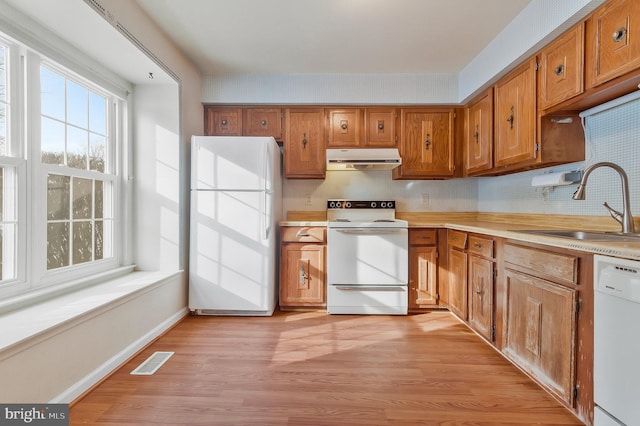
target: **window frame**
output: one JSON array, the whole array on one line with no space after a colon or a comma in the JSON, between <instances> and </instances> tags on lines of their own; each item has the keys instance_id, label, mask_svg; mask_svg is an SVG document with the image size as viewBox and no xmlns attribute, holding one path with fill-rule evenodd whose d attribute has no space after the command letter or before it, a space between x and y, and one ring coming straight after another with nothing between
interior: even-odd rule
<instances>
[{"instance_id":1,"label":"window frame","mask_svg":"<svg viewBox=\"0 0 640 426\"><path fill-rule=\"evenodd\" d=\"M0 167L9 167L14 169L17 183L16 194L17 221L16 278L0 281L0 301L16 296L28 297L29 293L40 294L48 287L54 288L58 284L67 286L71 281L79 285L95 281L94 276L121 268L123 254L128 252L129 248L122 246L129 243L122 230L131 228L126 221L131 220L125 214L130 200L124 198L128 184L123 172L127 170L126 159L127 139L122 130L126 123L127 101L109 90L18 42L14 42L0 34L0 42L9 46L10 67L7 71L8 102L11 106L7 123L7 156L0 156ZM105 171L84 170L53 164L41 163L41 117L40 68L41 64L85 88L106 98L107 127L106 131L108 140L105 155ZM47 178L49 173L104 181L112 186L111 196L112 228L111 257L73 265L47 270Z\"/></svg>"}]
</instances>

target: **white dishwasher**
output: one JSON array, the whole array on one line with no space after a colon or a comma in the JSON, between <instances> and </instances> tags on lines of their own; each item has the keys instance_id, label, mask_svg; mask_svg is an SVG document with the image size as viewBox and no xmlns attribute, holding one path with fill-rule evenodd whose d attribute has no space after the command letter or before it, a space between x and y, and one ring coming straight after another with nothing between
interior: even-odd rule
<instances>
[{"instance_id":1,"label":"white dishwasher","mask_svg":"<svg viewBox=\"0 0 640 426\"><path fill-rule=\"evenodd\" d=\"M606 256L594 255L594 401L596 405L594 419L594 426L640 425L640 262Z\"/></svg>"}]
</instances>

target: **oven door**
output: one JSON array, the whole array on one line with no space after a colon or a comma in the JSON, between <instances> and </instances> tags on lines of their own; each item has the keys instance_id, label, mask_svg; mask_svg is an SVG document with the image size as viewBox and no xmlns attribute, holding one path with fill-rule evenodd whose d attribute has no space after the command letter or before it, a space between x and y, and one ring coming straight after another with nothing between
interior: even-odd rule
<instances>
[{"instance_id":1,"label":"oven door","mask_svg":"<svg viewBox=\"0 0 640 426\"><path fill-rule=\"evenodd\" d=\"M327 238L327 311L332 314L406 314L408 303L408 230L404 228L329 228Z\"/></svg>"}]
</instances>

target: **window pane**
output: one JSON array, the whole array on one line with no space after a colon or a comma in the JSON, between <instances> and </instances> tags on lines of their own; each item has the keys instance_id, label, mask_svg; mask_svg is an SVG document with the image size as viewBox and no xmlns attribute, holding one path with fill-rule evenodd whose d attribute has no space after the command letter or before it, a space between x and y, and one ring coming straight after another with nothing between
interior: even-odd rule
<instances>
[{"instance_id":1,"label":"window pane","mask_svg":"<svg viewBox=\"0 0 640 426\"><path fill-rule=\"evenodd\" d=\"M95 170L101 172L105 172L105 138L101 136L93 134L90 134L91 141L90 142L90 151L89 155L90 169Z\"/></svg>"},{"instance_id":2,"label":"window pane","mask_svg":"<svg viewBox=\"0 0 640 426\"><path fill-rule=\"evenodd\" d=\"M104 202L103 197L103 182L96 180L95 183L95 218L103 218L103 206Z\"/></svg>"},{"instance_id":3,"label":"window pane","mask_svg":"<svg viewBox=\"0 0 640 426\"><path fill-rule=\"evenodd\" d=\"M102 135L106 135L106 98L103 97L94 93L90 93L90 116L89 114L90 120L89 130L95 133Z\"/></svg>"},{"instance_id":4,"label":"window pane","mask_svg":"<svg viewBox=\"0 0 640 426\"><path fill-rule=\"evenodd\" d=\"M86 129L88 128L88 90L85 88L71 81L67 80L67 122Z\"/></svg>"},{"instance_id":5,"label":"window pane","mask_svg":"<svg viewBox=\"0 0 640 426\"><path fill-rule=\"evenodd\" d=\"M70 210L69 206L70 202L70 177L52 174L48 174L47 191L47 220L70 220Z\"/></svg>"},{"instance_id":6,"label":"window pane","mask_svg":"<svg viewBox=\"0 0 640 426\"><path fill-rule=\"evenodd\" d=\"M69 125L67 127L67 165L70 167L87 170L88 139L88 132Z\"/></svg>"},{"instance_id":7,"label":"window pane","mask_svg":"<svg viewBox=\"0 0 640 426\"><path fill-rule=\"evenodd\" d=\"M77 178L73 178L73 213L72 220L83 219L88 219L92 218L92 206L93 202L92 198L93 188L93 182L91 179Z\"/></svg>"},{"instance_id":8,"label":"window pane","mask_svg":"<svg viewBox=\"0 0 640 426\"><path fill-rule=\"evenodd\" d=\"M65 78L43 66L40 71L41 81L41 114L60 120L65 120Z\"/></svg>"},{"instance_id":9,"label":"window pane","mask_svg":"<svg viewBox=\"0 0 640 426\"><path fill-rule=\"evenodd\" d=\"M69 227L70 229L69 223L65 222L61 223L48 223L47 242L47 268L49 270L70 265L69 264Z\"/></svg>"},{"instance_id":10,"label":"window pane","mask_svg":"<svg viewBox=\"0 0 640 426\"><path fill-rule=\"evenodd\" d=\"M95 260L103 259L103 221L95 221L95 235L94 244L95 248L94 250L95 256Z\"/></svg>"},{"instance_id":11,"label":"window pane","mask_svg":"<svg viewBox=\"0 0 640 426\"><path fill-rule=\"evenodd\" d=\"M85 221L73 223L73 260L72 264L76 264L88 262L92 260L93 244L93 231L91 222Z\"/></svg>"},{"instance_id":12,"label":"window pane","mask_svg":"<svg viewBox=\"0 0 640 426\"><path fill-rule=\"evenodd\" d=\"M43 163L52 164L64 164L65 138L65 127L63 123L43 117L42 116L41 125L41 155Z\"/></svg>"}]
</instances>

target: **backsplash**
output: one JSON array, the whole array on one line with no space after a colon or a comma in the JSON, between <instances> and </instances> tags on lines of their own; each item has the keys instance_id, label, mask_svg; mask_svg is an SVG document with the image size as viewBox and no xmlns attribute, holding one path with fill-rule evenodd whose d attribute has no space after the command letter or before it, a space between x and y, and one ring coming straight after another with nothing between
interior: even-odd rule
<instances>
[{"instance_id":1,"label":"backsplash","mask_svg":"<svg viewBox=\"0 0 640 426\"><path fill-rule=\"evenodd\" d=\"M570 199L577 185L562 186L551 189L530 186L533 176L548 172L577 170L598 162L607 161L620 165L628 175L630 187L631 209L634 214L640 214L640 99L586 118L587 161L498 177L455 179L440 181L392 181L390 171L329 171L324 181L308 180L284 180L284 211L320 211L326 209L326 200L332 198L381 199L385 198L397 200L397 210L408 212L431 211L476 211L502 213L567 214L579 215L608 215L601 203L606 202L619 211L622 207L622 194L620 180L616 172L608 168L597 169L590 175L584 202ZM311 204L306 203L308 197Z\"/></svg>"}]
</instances>

